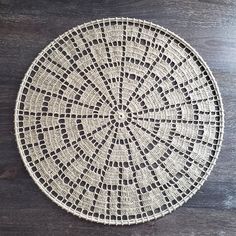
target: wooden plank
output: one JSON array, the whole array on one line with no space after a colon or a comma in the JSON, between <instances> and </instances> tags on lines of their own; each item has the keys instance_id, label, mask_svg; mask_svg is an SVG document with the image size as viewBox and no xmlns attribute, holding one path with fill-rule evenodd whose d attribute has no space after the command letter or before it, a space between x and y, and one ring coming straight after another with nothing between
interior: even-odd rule
<instances>
[{"instance_id":1,"label":"wooden plank","mask_svg":"<svg viewBox=\"0 0 236 236\"><path fill-rule=\"evenodd\" d=\"M7 235L11 234L18 235L39 235L87 235L85 236L101 235L108 236L113 235L117 236L126 235L161 235L165 236L184 235L184 236L195 235L199 236L204 235L210 236L215 235L235 235L236 231L235 227L236 215L236 211L227 211L215 209L179 208L172 214L160 219L143 224L128 226L106 226L78 219L72 215L66 214L62 211L52 210L49 212L44 209L39 210L31 208L14 211L15 210L10 209L2 211L4 215L0 220L2 235Z\"/></svg>"}]
</instances>

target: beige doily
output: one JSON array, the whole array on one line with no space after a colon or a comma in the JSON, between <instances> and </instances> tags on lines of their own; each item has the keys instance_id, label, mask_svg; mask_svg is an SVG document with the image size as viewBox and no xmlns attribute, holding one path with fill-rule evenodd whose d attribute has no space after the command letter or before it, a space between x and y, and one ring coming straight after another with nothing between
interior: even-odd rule
<instances>
[{"instance_id":1,"label":"beige doily","mask_svg":"<svg viewBox=\"0 0 236 236\"><path fill-rule=\"evenodd\" d=\"M220 95L214 78L206 64L194 49L189 46L185 41L166 29L146 21L126 18L113 18L94 21L74 28L60 36L51 43L38 55L25 75L18 94L15 113L15 129L18 146L24 163L31 176L43 192L61 207L78 216L93 221L108 224L132 224L148 221L165 215L183 204L199 189L213 168L219 152L223 134L223 109Z\"/></svg>"}]
</instances>

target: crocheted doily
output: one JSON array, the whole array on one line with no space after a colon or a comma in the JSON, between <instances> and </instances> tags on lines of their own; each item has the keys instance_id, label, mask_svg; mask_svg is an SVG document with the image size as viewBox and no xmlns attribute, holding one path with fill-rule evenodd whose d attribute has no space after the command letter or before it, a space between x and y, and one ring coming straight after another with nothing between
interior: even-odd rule
<instances>
[{"instance_id":1,"label":"crocheted doily","mask_svg":"<svg viewBox=\"0 0 236 236\"><path fill-rule=\"evenodd\" d=\"M155 24L140 20L125 18L114 18L94 21L78 26L58 37L43 50L34 61L23 79L17 99L15 114L15 128L18 145L24 164L32 177L42 191L61 207L78 216L92 221L110 224L130 224L148 221L162 216L174 210L188 200L200 187L206 179L214 165L220 149L223 133L223 109L220 95L214 78L206 64L194 49L175 34Z\"/></svg>"}]
</instances>

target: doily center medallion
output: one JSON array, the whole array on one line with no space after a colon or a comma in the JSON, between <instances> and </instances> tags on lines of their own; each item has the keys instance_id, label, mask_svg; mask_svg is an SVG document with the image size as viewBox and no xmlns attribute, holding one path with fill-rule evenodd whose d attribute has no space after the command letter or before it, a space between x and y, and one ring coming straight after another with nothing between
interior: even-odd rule
<instances>
[{"instance_id":1,"label":"doily center medallion","mask_svg":"<svg viewBox=\"0 0 236 236\"><path fill-rule=\"evenodd\" d=\"M212 170L219 153L223 136L224 120L222 102L215 79L206 64L196 51L181 38L164 28L146 21L126 18L114 18L94 21L74 28L60 36L51 43L38 55L25 75L18 94L15 113L15 129L18 146L24 163L31 176L43 192L53 201L66 210L80 217L96 222L108 224L132 224L144 222L164 216L180 206L196 193Z\"/></svg>"}]
</instances>

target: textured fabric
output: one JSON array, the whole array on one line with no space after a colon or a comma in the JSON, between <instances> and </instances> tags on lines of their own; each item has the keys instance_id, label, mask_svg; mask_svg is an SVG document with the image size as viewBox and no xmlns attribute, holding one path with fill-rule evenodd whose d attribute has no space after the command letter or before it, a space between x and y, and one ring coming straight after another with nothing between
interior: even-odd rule
<instances>
[{"instance_id":1,"label":"textured fabric","mask_svg":"<svg viewBox=\"0 0 236 236\"><path fill-rule=\"evenodd\" d=\"M76 27L60 36L47 46L34 61L23 79L17 99L15 114L15 128L18 145L23 161L31 176L44 193L61 207L78 216L92 221L110 224L132 224L148 221L171 212L189 199L200 187L206 179L214 165L220 149L223 132L223 109L219 92L213 76L206 64L193 48L173 33L159 26L146 21L124 18L114 18L95 21Z\"/></svg>"}]
</instances>

